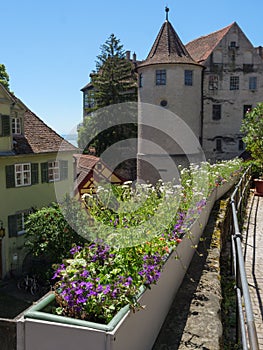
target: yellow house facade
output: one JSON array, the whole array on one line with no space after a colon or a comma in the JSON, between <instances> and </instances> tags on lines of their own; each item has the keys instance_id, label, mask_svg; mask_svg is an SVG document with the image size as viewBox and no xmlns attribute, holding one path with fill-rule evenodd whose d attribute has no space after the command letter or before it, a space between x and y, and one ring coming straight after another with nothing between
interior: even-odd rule
<instances>
[{"instance_id":1,"label":"yellow house facade","mask_svg":"<svg viewBox=\"0 0 263 350\"><path fill-rule=\"evenodd\" d=\"M28 109L26 105L0 84L0 194L1 198L0 209L0 233L4 237L0 237L0 279L13 273L18 273L22 270L23 262L28 252L24 246L25 238L25 222L28 214L34 210L48 205L57 200L57 193L72 193L73 175L73 155L77 149L65 140Z\"/></svg>"}]
</instances>

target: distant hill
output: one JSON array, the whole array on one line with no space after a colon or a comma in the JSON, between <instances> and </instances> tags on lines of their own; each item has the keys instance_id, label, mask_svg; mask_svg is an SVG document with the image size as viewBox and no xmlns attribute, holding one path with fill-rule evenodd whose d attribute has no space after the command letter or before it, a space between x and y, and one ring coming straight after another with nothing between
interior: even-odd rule
<instances>
[{"instance_id":1,"label":"distant hill","mask_svg":"<svg viewBox=\"0 0 263 350\"><path fill-rule=\"evenodd\" d=\"M71 143L75 146L78 146L78 135L76 134L62 134L61 136L65 139Z\"/></svg>"}]
</instances>

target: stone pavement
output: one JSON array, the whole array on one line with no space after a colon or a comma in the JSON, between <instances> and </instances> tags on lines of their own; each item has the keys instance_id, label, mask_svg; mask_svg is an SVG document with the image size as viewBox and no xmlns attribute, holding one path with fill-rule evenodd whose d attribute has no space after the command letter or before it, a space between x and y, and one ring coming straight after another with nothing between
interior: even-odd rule
<instances>
[{"instance_id":1,"label":"stone pavement","mask_svg":"<svg viewBox=\"0 0 263 350\"><path fill-rule=\"evenodd\" d=\"M249 198L247 209L247 215L243 232L243 247L246 271L249 288L257 333L259 342L259 348L263 350L263 197L254 196L253 191Z\"/></svg>"}]
</instances>

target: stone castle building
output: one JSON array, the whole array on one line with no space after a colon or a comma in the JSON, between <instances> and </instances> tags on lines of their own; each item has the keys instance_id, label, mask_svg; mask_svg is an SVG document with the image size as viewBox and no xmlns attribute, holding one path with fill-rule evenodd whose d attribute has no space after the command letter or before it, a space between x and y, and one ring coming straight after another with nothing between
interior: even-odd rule
<instances>
[{"instance_id":1,"label":"stone castle building","mask_svg":"<svg viewBox=\"0 0 263 350\"><path fill-rule=\"evenodd\" d=\"M262 47L254 47L235 21L226 27L210 34L198 38L184 45L177 34L168 17L169 9L166 7L166 18L145 60L139 62L133 54L133 59L127 56L134 65L138 75L138 101L147 104L156 106L160 109L170 111L177 115L190 127L204 152L206 159L213 162L217 160L228 159L241 155L245 150L240 129L243 118L246 112L263 100L263 52ZM89 84L82 89L83 95L83 116L90 91L93 87ZM171 150L171 144L168 148L168 154L174 157L183 153L176 146ZM143 149L139 144L139 156L146 157L145 161L149 161L149 153L147 148ZM144 136L139 129L139 137Z\"/></svg>"},{"instance_id":2,"label":"stone castle building","mask_svg":"<svg viewBox=\"0 0 263 350\"><path fill-rule=\"evenodd\" d=\"M241 154L245 149L240 128L245 113L259 102L263 102L263 60L262 47L255 48L243 32L236 22L211 34L199 37L184 46L168 19L168 8L165 20L146 59L138 64L138 96L139 101L161 106L173 112L182 118L189 126L200 141L207 159L213 161L223 159L230 159Z\"/></svg>"}]
</instances>

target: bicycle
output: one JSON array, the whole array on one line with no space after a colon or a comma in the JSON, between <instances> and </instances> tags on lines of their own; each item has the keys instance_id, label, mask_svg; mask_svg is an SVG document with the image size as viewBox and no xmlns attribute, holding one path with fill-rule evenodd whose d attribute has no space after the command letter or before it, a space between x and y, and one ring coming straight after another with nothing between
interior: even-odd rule
<instances>
[{"instance_id":1,"label":"bicycle","mask_svg":"<svg viewBox=\"0 0 263 350\"><path fill-rule=\"evenodd\" d=\"M35 295L39 289L39 285L37 281L37 279L35 275L31 276L27 275L21 278L17 283L17 285L18 289L27 291L31 293L33 295Z\"/></svg>"}]
</instances>

